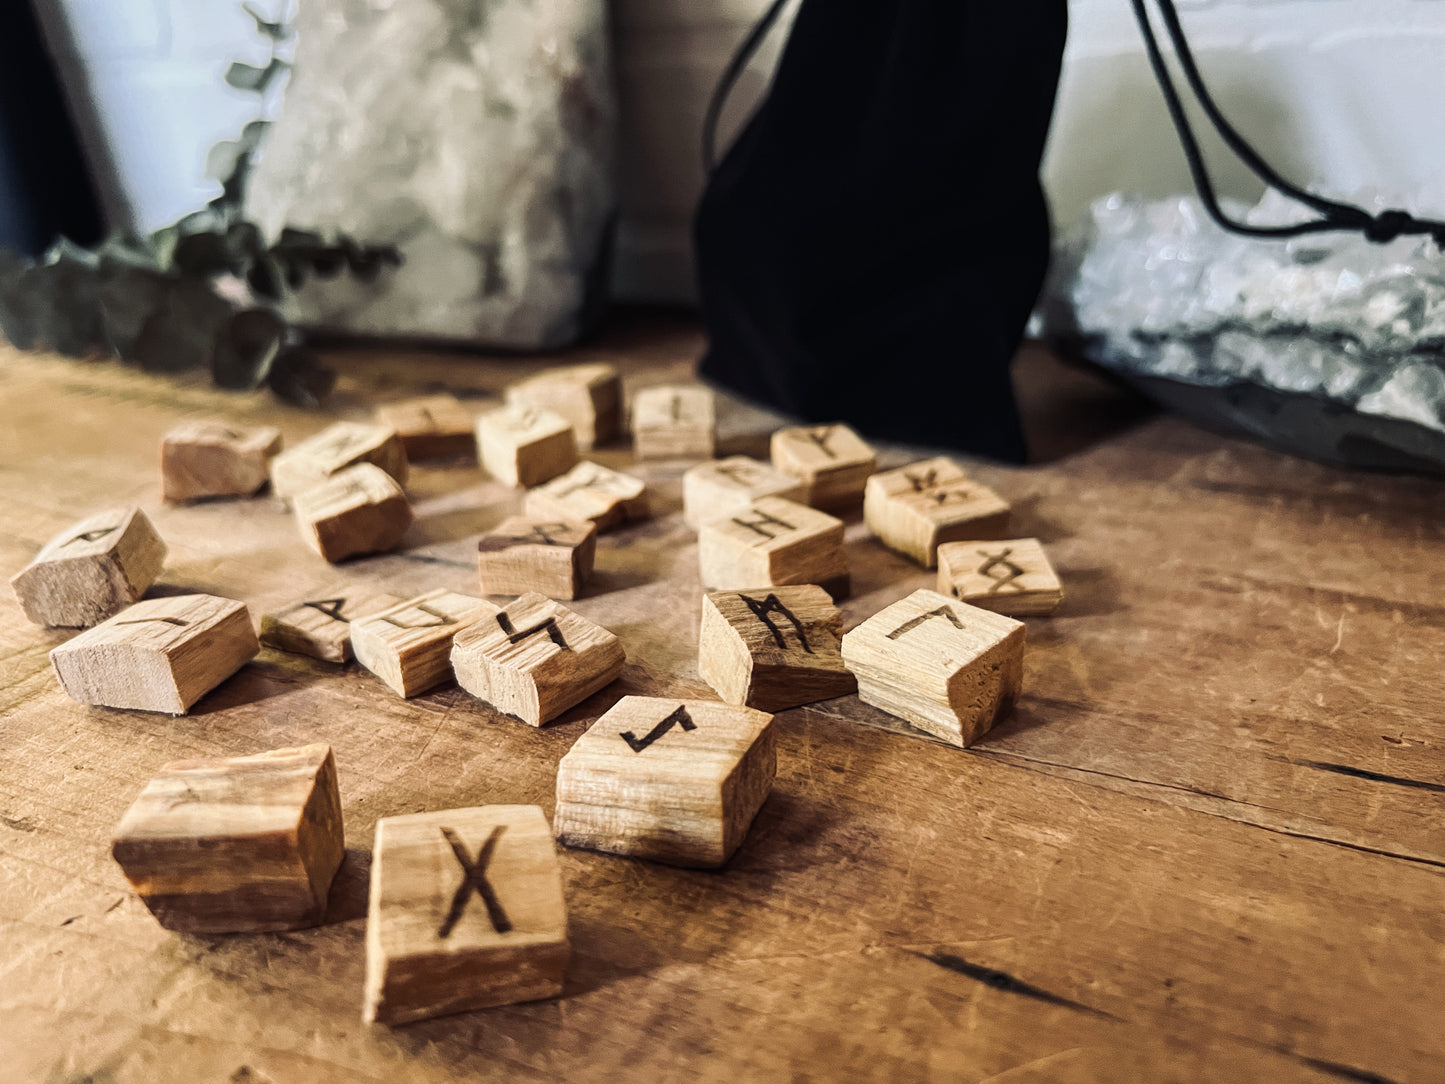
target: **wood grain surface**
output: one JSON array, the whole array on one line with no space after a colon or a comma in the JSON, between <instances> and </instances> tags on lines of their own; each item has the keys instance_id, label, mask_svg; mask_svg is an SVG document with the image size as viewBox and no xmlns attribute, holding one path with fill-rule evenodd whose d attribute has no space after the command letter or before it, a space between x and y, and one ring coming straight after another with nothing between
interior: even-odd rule
<instances>
[{"instance_id":1,"label":"wood grain surface","mask_svg":"<svg viewBox=\"0 0 1445 1084\"><path fill-rule=\"evenodd\" d=\"M639 465L615 446L593 456L648 481L655 515L599 537L593 582L571 607L617 634L629 658L621 679L540 730L504 718L450 685L404 701L367 673L269 649L179 718L82 706L58 689L46 653L74 633L31 626L9 596L0 603L0 1079L26 1081L438 1081L460 1079L1144 1081L1438 1081L1445 1052L1445 726L1440 659L1445 658L1445 485L1415 478L1354 474L1299 461L1151 414L1101 381L1026 349L1015 371L1042 463L1022 470L964 461L1013 505L1012 531L1042 540L1065 583L1057 615L1029 621L1024 690L1015 713L968 751L929 742L848 697L778 715L776 785L737 855L722 871L696 872L578 850L560 852L573 955L564 997L388 1029L361 1024L367 879L378 817L487 804L538 804L551 816L557 761L621 694L712 698L695 665L700 596L695 536L681 523L681 463ZM331 566L301 545L289 516L270 499L164 506L156 463L160 434L189 417L280 426L290 446L336 419L365 419L381 401L450 390L481 412L538 362L354 349L333 357L343 375L325 416L103 365L0 352L0 478L8 512L0 526L0 568L18 571L54 533L96 508L134 501L150 515L171 552L152 594L206 592L242 599L259 615L350 581L409 597L437 588L476 593L476 537L520 509L521 495L465 465L418 466L406 484L418 516L398 553ZM159 928L107 854L113 826L163 762L315 743L335 749L348 846L324 927L295 933L189 938ZM681 317L624 319L566 361L616 363L628 387L687 379L701 340ZM935 578L869 538L855 511L845 531L855 593L843 604L845 629ZM720 399L718 453L764 456L775 417ZM898 466L928 451L885 449L880 465Z\"/></svg>"}]
</instances>

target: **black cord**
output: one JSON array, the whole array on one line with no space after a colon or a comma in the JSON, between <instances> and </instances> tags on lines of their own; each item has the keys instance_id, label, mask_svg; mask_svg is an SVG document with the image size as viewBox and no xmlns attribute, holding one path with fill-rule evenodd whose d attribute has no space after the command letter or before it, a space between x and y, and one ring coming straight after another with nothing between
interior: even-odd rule
<instances>
[{"instance_id":1,"label":"black cord","mask_svg":"<svg viewBox=\"0 0 1445 1084\"><path fill-rule=\"evenodd\" d=\"M702 154L705 173L710 175L716 167L716 133L722 111L733 87L789 0L774 0L738 48L721 75L709 101L704 120L702 135Z\"/></svg>"},{"instance_id":2,"label":"black cord","mask_svg":"<svg viewBox=\"0 0 1445 1084\"><path fill-rule=\"evenodd\" d=\"M1144 0L1131 0L1152 68L1182 146L1200 199L1212 218L1225 230L1246 236L1285 238L1320 232L1343 230L1359 231L1369 240L1383 244L1405 234L1429 234L1438 246L1445 249L1445 222L1417 219L1403 210L1387 210L1375 216L1359 207L1321 197L1296 186L1277 173L1223 116L1204 82L1187 41L1173 0L1155 0L1184 77L1200 106L1229 149L1267 185L1321 213L1320 219L1284 226L1257 226L1230 219L1220 206L1200 148L1160 48Z\"/></svg>"}]
</instances>

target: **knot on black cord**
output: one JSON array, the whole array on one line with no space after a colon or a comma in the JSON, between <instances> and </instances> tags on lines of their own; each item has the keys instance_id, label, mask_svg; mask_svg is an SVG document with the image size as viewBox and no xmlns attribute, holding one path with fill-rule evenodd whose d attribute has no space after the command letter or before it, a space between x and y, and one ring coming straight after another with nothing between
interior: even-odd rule
<instances>
[{"instance_id":1,"label":"knot on black cord","mask_svg":"<svg viewBox=\"0 0 1445 1084\"><path fill-rule=\"evenodd\" d=\"M1363 228L1364 235L1369 241L1377 243L1387 243L1406 233L1415 233L1430 232L1429 228L1408 213L1400 210L1387 210L1370 218Z\"/></svg>"}]
</instances>

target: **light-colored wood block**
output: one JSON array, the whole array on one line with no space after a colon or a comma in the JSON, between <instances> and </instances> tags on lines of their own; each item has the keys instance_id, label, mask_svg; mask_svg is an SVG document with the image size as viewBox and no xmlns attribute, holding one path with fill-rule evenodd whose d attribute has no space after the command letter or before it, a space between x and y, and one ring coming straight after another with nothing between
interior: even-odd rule
<instances>
[{"instance_id":1,"label":"light-colored wood block","mask_svg":"<svg viewBox=\"0 0 1445 1084\"><path fill-rule=\"evenodd\" d=\"M405 484L408 473L408 462L401 439L391 427L377 424L350 422L338 422L274 457L271 466L272 489L275 496L287 501L325 481L340 471L359 463L371 463L390 475L401 485Z\"/></svg>"},{"instance_id":2,"label":"light-colored wood block","mask_svg":"<svg viewBox=\"0 0 1445 1084\"><path fill-rule=\"evenodd\" d=\"M699 671L725 702L774 712L853 693L858 684L841 657L842 615L823 588L813 585L799 585L744 592L718 592L704 596L699 641Z\"/></svg>"},{"instance_id":3,"label":"light-colored wood block","mask_svg":"<svg viewBox=\"0 0 1445 1084\"><path fill-rule=\"evenodd\" d=\"M383 611L351 622L352 650L357 661L401 696L409 699L453 677L450 656L453 638L457 631L476 620L498 610L493 604L474 597L440 589L406 601Z\"/></svg>"},{"instance_id":4,"label":"light-colored wood block","mask_svg":"<svg viewBox=\"0 0 1445 1084\"><path fill-rule=\"evenodd\" d=\"M576 465L579 459L574 430L565 418L553 411L510 405L483 415L476 420L476 437L481 464L494 478L513 486L535 486L561 476Z\"/></svg>"},{"instance_id":5,"label":"light-colored wood block","mask_svg":"<svg viewBox=\"0 0 1445 1084\"><path fill-rule=\"evenodd\" d=\"M169 430L162 438L161 453L162 490L165 500L182 501L212 497L253 495L268 481L271 461L282 449L282 433L275 427L242 427L216 421L191 421Z\"/></svg>"},{"instance_id":6,"label":"light-colored wood block","mask_svg":"<svg viewBox=\"0 0 1445 1084\"><path fill-rule=\"evenodd\" d=\"M881 611L843 636L842 656L857 678L859 698L949 743L965 747L979 739L1011 710L1021 690L1025 633L1023 624L1004 616L961 603L932 590L921 589Z\"/></svg>"},{"instance_id":7,"label":"light-colored wood block","mask_svg":"<svg viewBox=\"0 0 1445 1084\"><path fill-rule=\"evenodd\" d=\"M477 543L481 593L485 595L519 595L534 591L552 598L573 599L579 595L594 568L597 531L595 524L585 521L546 520L513 515L483 537Z\"/></svg>"},{"instance_id":8,"label":"light-colored wood block","mask_svg":"<svg viewBox=\"0 0 1445 1084\"><path fill-rule=\"evenodd\" d=\"M876 468L876 453L849 427L840 423L822 425L781 428L773 433L770 446L772 464L778 470L801 479L808 485L807 503L815 508L839 510L855 506L860 502L866 481Z\"/></svg>"},{"instance_id":9,"label":"light-colored wood block","mask_svg":"<svg viewBox=\"0 0 1445 1084\"><path fill-rule=\"evenodd\" d=\"M352 658L350 622L390 609L406 601L400 596L363 586L340 584L321 590L278 611L262 615L260 642L276 649L309 656L324 661L344 664Z\"/></svg>"},{"instance_id":10,"label":"light-colored wood block","mask_svg":"<svg viewBox=\"0 0 1445 1084\"><path fill-rule=\"evenodd\" d=\"M938 546L944 542L1005 537L1009 527L1010 505L991 489L970 479L964 470L947 458L939 457L874 475L867 480L864 505L865 523L884 544L930 569L936 564Z\"/></svg>"},{"instance_id":11,"label":"light-colored wood block","mask_svg":"<svg viewBox=\"0 0 1445 1084\"><path fill-rule=\"evenodd\" d=\"M696 532L706 520L726 517L762 497L775 496L803 503L807 501L807 485L799 479L776 470L767 464L746 456L739 455L696 465L685 472L683 478L684 522Z\"/></svg>"},{"instance_id":12,"label":"light-colored wood block","mask_svg":"<svg viewBox=\"0 0 1445 1084\"><path fill-rule=\"evenodd\" d=\"M579 448L586 451L613 440L620 434L622 394L619 375L613 366L602 363L586 363L553 368L507 387L506 398L508 404L554 411L562 416L573 426Z\"/></svg>"},{"instance_id":13,"label":"light-colored wood block","mask_svg":"<svg viewBox=\"0 0 1445 1084\"><path fill-rule=\"evenodd\" d=\"M185 760L165 764L126 812L113 835L112 853L131 885L164 928L196 934L290 930L318 925L324 918L330 886L344 856L343 822L336 767L329 745L315 744L240 757Z\"/></svg>"},{"instance_id":14,"label":"light-colored wood block","mask_svg":"<svg viewBox=\"0 0 1445 1084\"><path fill-rule=\"evenodd\" d=\"M849 573L843 545L843 521L815 509L780 497L764 497L726 517L704 523L700 530L698 548L701 578L708 589L733 590L799 584L818 584L837 600L849 591Z\"/></svg>"},{"instance_id":15,"label":"light-colored wood block","mask_svg":"<svg viewBox=\"0 0 1445 1084\"><path fill-rule=\"evenodd\" d=\"M638 459L711 458L714 452L716 423L715 396L710 389L696 385L659 385L640 389L632 396L631 427L635 454Z\"/></svg>"},{"instance_id":16,"label":"light-colored wood block","mask_svg":"<svg viewBox=\"0 0 1445 1084\"><path fill-rule=\"evenodd\" d=\"M475 416L452 395L436 395L405 400L378 407L375 415L378 423L392 428L398 435L410 462L476 457Z\"/></svg>"},{"instance_id":17,"label":"light-colored wood block","mask_svg":"<svg viewBox=\"0 0 1445 1084\"><path fill-rule=\"evenodd\" d=\"M938 548L938 591L974 606L1013 616L1040 616L1054 613L1063 599L1062 586L1038 539L1031 538L1001 540L976 540L945 543Z\"/></svg>"},{"instance_id":18,"label":"light-colored wood block","mask_svg":"<svg viewBox=\"0 0 1445 1084\"><path fill-rule=\"evenodd\" d=\"M559 763L554 830L564 845L691 867L714 868L723 865L735 852L770 791L776 768L772 715L757 710L709 701L625 696L581 736Z\"/></svg>"},{"instance_id":19,"label":"light-colored wood block","mask_svg":"<svg viewBox=\"0 0 1445 1084\"><path fill-rule=\"evenodd\" d=\"M624 649L615 634L538 593L527 593L495 613L484 616L456 633L450 657L458 686L500 711L539 727L615 680L622 672L625 659Z\"/></svg>"},{"instance_id":20,"label":"light-colored wood block","mask_svg":"<svg viewBox=\"0 0 1445 1084\"><path fill-rule=\"evenodd\" d=\"M337 473L318 485L296 495L292 501L292 509L303 540L327 561L335 563L353 556L387 551L397 546L414 520L411 507L401 486L386 472L369 463L360 463Z\"/></svg>"},{"instance_id":21,"label":"light-colored wood block","mask_svg":"<svg viewBox=\"0 0 1445 1084\"><path fill-rule=\"evenodd\" d=\"M650 504L645 485L641 480L589 461L583 461L571 470L550 482L528 491L524 499L524 512L528 517L544 520L572 520L593 522L601 533L630 522L647 518L650 514Z\"/></svg>"},{"instance_id":22,"label":"light-colored wood block","mask_svg":"<svg viewBox=\"0 0 1445 1084\"><path fill-rule=\"evenodd\" d=\"M35 624L57 627L87 627L99 623L139 599L160 573L168 550L143 512L134 506L99 512L74 524L52 538L26 567L9 580L26 617Z\"/></svg>"},{"instance_id":23,"label":"light-colored wood block","mask_svg":"<svg viewBox=\"0 0 1445 1084\"><path fill-rule=\"evenodd\" d=\"M246 604L206 594L156 598L140 602L50 651L50 658L63 689L75 700L88 704L182 715L201 698L259 653L259 645Z\"/></svg>"},{"instance_id":24,"label":"light-colored wood block","mask_svg":"<svg viewBox=\"0 0 1445 1084\"><path fill-rule=\"evenodd\" d=\"M381 818L377 824L373 850L366 941L366 973L363 1017L368 1023L403 1024L437 1016L561 995L569 954L566 909L555 845L540 807L495 805Z\"/></svg>"}]
</instances>

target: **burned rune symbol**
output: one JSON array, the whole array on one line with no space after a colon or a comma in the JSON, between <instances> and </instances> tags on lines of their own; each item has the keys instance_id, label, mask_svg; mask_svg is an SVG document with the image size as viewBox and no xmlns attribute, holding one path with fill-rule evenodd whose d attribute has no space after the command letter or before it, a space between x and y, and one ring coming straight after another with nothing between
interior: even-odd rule
<instances>
[{"instance_id":1,"label":"burned rune symbol","mask_svg":"<svg viewBox=\"0 0 1445 1084\"><path fill-rule=\"evenodd\" d=\"M303 602L303 606L315 609L336 621L345 621L342 610L346 602L345 598L333 598L323 600Z\"/></svg>"},{"instance_id":2,"label":"burned rune symbol","mask_svg":"<svg viewBox=\"0 0 1445 1084\"><path fill-rule=\"evenodd\" d=\"M906 471L903 476L911 485L914 492L919 493L924 493L934 488L937 484L937 476L938 472L936 468L931 468L921 475Z\"/></svg>"},{"instance_id":3,"label":"burned rune symbol","mask_svg":"<svg viewBox=\"0 0 1445 1084\"><path fill-rule=\"evenodd\" d=\"M1007 548L998 554L990 554L982 549L976 552L987 560L977 570L977 574L987 577L994 581L987 594L1003 593L1006 587L1013 592L1023 592L1023 586L1013 581L1026 574L1026 570L1010 560L1013 548Z\"/></svg>"},{"instance_id":4,"label":"burned rune symbol","mask_svg":"<svg viewBox=\"0 0 1445 1084\"><path fill-rule=\"evenodd\" d=\"M830 459L837 459L836 453L828 446L828 442L834 434L836 426L828 425L807 430L803 435L805 439L812 443Z\"/></svg>"},{"instance_id":5,"label":"burned rune symbol","mask_svg":"<svg viewBox=\"0 0 1445 1084\"><path fill-rule=\"evenodd\" d=\"M117 625L131 625L151 623L163 623L178 627L185 627L189 624L186 620L174 617L165 616L167 617L152 617L130 620L116 622Z\"/></svg>"},{"instance_id":6,"label":"burned rune symbol","mask_svg":"<svg viewBox=\"0 0 1445 1084\"><path fill-rule=\"evenodd\" d=\"M68 541L64 545L68 546L78 542L83 542L90 543L98 540L114 532L118 528L114 527L109 527L102 529L95 529L81 533Z\"/></svg>"},{"instance_id":7,"label":"burned rune symbol","mask_svg":"<svg viewBox=\"0 0 1445 1084\"><path fill-rule=\"evenodd\" d=\"M564 499L584 490L595 488L606 491L612 488L614 484L610 478L595 468L590 471L584 472L578 477L571 479L570 484L552 489L552 495L559 499Z\"/></svg>"},{"instance_id":8,"label":"burned rune symbol","mask_svg":"<svg viewBox=\"0 0 1445 1084\"><path fill-rule=\"evenodd\" d=\"M502 611L495 616L498 624L510 643L515 645L529 636L545 631L554 643L565 650L571 650L557 624L555 616L550 616L531 628L518 632L506 612Z\"/></svg>"},{"instance_id":9,"label":"burned rune symbol","mask_svg":"<svg viewBox=\"0 0 1445 1084\"><path fill-rule=\"evenodd\" d=\"M416 603L398 612L403 614L413 610L419 611L434 619L430 621L418 622L404 622L395 615L382 615L381 619L394 626L401 629L420 629L440 627L452 623L452 618L431 608L426 603Z\"/></svg>"},{"instance_id":10,"label":"burned rune symbol","mask_svg":"<svg viewBox=\"0 0 1445 1084\"><path fill-rule=\"evenodd\" d=\"M692 731L698 728L683 705L679 705L676 709L657 724L642 738L638 739L632 731L619 734L635 753L640 753L663 736L675 726L680 726L683 731Z\"/></svg>"},{"instance_id":11,"label":"burned rune symbol","mask_svg":"<svg viewBox=\"0 0 1445 1084\"><path fill-rule=\"evenodd\" d=\"M776 526L785 531L790 531L794 529L792 525L780 519L760 510L752 509L758 518L752 521L748 521L738 517L733 517L732 522L737 525L751 530L766 540L772 540L778 536L767 529L768 526Z\"/></svg>"},{"instance_id":12,"label":"burned rune symbol","mask_svg":"<svg viewBox=\"0 0 1445 1084\"><path fill-rule=\"evenodd\" d=\"M803 650L808 653L813 653L808 643L803 624L775 595L771 593L761 601L745 595L738 595L757 619L767 627L779 649L787 649L783 632L774 622L773 615L780 615L790 622Z\"/></svg>"},{"instance_id":13,"label":"burned rune symbol","mask_svg":"<svg viewBox=\"0 0 1445 1084\"><path fill-rule=\"evenodd\" d=\"M518 543L535 543L550 546L556 546L564 544L555 535L564 533L568 531L568 525L560 521L534 525L529 534L508 540Z\"/></svg>"},{"instance_id":14,"label":"burned rune symbol","mask_svg":"<svg viewBox=\"0 0 1445 1084\"><path fill-rule=\"evenodd\" d=\"M682 400L679 394L673 393L671 397L670 411L671 413L671 419L674 423L678 423L682 421Z\"/></svg>"},{"instance_id":15,"label":"burned rune symbol","mask_svg":"<svg viewBox=\"0 0 1445 1084\"><path fill-rule=\"evenodd\" d=\"M752 485L756 480L756 470L751 464L743 463L734 463L730 464L719 464L714 467L714 473L744 486Z\"/></svg>"},{"instance_id":16,"label":"burned rune symbol","mask_svg":"<svg viewBox=\"0 0 1445 1084\"><path fill-rule=\"evenodd\" d=\"M469 856L464 843L453 829L446 827L440 829L464 872L463 880L454 893L448 913L438 931L438 939L447 939L462 916L474 891L483 901L493 928L499 935L511 932L513 925L503 909L485 874L498 840L505 830L505 824L494 827L473 861Z\"/></svg>"},{"instance_id":17,"label":"burned rune symbol","mask_svg":"<svg viewBox=\"0 0 1445 1084\"><path fill-rule=\"evenodd\" d=\"M941 606L933 610L919 615L911 619L886 636L891 640L897 639L906 633L923 624L933 617L945 617L957 630L965 628L956 614L949 606Z\"/></svg>"}]
</instances>

